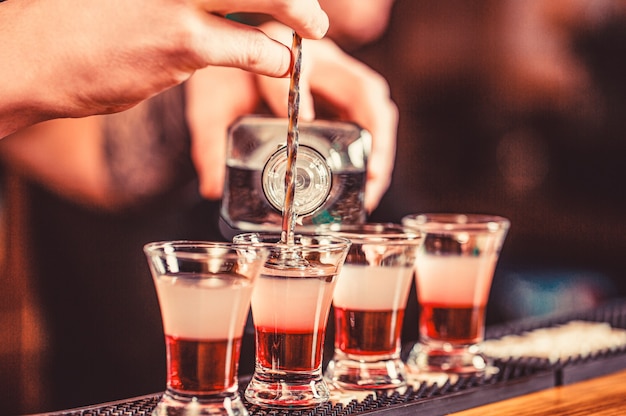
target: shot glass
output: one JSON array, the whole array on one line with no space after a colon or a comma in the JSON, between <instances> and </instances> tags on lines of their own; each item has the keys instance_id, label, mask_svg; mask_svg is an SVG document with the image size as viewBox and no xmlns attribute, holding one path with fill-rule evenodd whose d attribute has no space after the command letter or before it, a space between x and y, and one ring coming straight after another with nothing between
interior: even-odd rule
<instances>
[{"instance_id":1,"label":"shot glass","mask_svg":"<svg viewBox=\"0 0 626 416\"><path fill-rule=\"evenodd\" d=\"M305 408L314 407L329 400L330 392L322 373L322 358L326 327L337 276L346 257L350 244L349 240L330 236L296 235L293 244L282 244L278 234L261 234L249 233L233 237L236 243L262 244L270 248L270 254L252 295L252 315L255 328L255 370L245 391L245 397L249 402L263 407L278 408Z\"/></svg>"},{"instance_id":2,"label":"shot glass","mask_svg":"<svg viewBox=\"0 0 626 416\"><path fill-rule=\"evenodd\" d=\"M348 255L338 279L333 298L335 322L335 333L334 354L326 369L325 375L330 384L341 389L388 389L401 387L406 384L405 364L400 358L402 325L414 272L414 266L418 248L422 241L418 232L409 230L397 224L369 223L371 224L334 226L319 228L321 232L347 238L352 242Z\"/></svg>"},{"instance_id":3,"label":"shot glass","mask_svg":"<svg viewBox=\"0 0 626 416\"><path fill-rule=\"evenodd\" d=\"M487 359L481 354L480 344L484 339L485 313L495 267L510 224L506 218L491 215L448 213L435 213L405 216L402 223L421 232L424 241L418 252L415 278L420 315L419 320L419 340L408 355L407 366L412 373L428 373L485 374L489 367Z\"/></svg>"},{"instance_id":4,"label":"shot glass","mask_svg":"<svg viewBox=\"0 0 626 416\"><path fill-rule=\"evenodd\" d=\"M268 251L261 247L223 243L183 241L149 243L144 248L153 278L160 306L165 336L167 359L167 387L152 415L157 416L225 415L234 416L244 416L248 414L238 391L238 365L242 335L249 309L253 286L267 258Z\"/></svg>"}]
</instances>

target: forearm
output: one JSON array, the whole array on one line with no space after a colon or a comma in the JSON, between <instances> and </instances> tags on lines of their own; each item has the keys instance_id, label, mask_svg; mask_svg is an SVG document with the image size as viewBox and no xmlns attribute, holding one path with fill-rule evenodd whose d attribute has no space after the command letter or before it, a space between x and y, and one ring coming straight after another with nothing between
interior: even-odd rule
<instances>
[{"instance_id":1,"label":"forearm","mask_svg":"<svg viewBox=\"0 0 626 416\"><path fill-rule=\"evenodd\" d=\"M85 205L103 207L110 204L111 198L108 176L103 150L101 130L101 117L87 117L89 118L53 120L24 129L0 141L0 159L7 169L42 186L63 197Z\"/></svg>"},{"instance_id":2,"label":"forearm","mask_svg":"<svg viewBox=\"0 0 626 416\"><path fill-rule=\"evenodd\" d=\"M316 0L270 0L259 2L244 0L217 0L209 2L170 0L11 0L0 3L0 23L2 42L0 51L0 137L36 122L58 117L78 117L122 111L186 80L198 69L211 65L234 67L270 76L283 77L290 71L291 55L288 47L270 38L255 28L229 20L223 16L237 11L269 14L291 26L304 37L321 38L327 30L328 20Z\"/></svg>"},{"instance_id":3,"label":"forearm","mask_svg":"<svg viewBox=\"0 0 626 416\"><path fill-rule=\"evenodd\" d=\"M58 94L54 89L55 81L49 77L50 68L56 66L55 57L60 55L52 49L54 46L49 39L43 39L42 33L46 34L46 19L36 1L31 0L5 1L0 6L0 24L3 40L0 52L0 98L0 139L21 128L56 116L63 111L63 97L53 97ZM36 52L45 49L45 54ZM59 103L58 108L52 103Z\"/></svg>"}]
</instances>

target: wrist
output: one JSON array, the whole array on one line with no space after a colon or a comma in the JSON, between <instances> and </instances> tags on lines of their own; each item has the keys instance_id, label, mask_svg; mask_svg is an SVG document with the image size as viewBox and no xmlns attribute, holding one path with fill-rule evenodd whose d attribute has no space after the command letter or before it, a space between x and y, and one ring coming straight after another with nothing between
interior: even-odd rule
<instances>
[{"instance_id":1,"label":"wrist","mask_svg":"<svg viewBox=\"0 0 626 416\"><path fill-rule=\"evenodd\" d=\"M41 10L39 2L23 1L4 1L0 9L0 25L3 37L6 41L0 51L0 74L0 138L22 128L52 118L64 115L64 103L68 102L62 93L65 86L55 76L54 68L64 59L54 36L49 36L52 17L46 15L46 10Z\"/></svg>"}]
</instances>

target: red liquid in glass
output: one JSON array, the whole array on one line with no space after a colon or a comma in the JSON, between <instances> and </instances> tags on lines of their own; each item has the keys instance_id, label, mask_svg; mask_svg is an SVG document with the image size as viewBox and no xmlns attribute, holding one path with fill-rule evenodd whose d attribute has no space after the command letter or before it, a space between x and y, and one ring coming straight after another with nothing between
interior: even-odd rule
<instances>
[{"instance_id":1,"label":"red liquid in glass","mask_svg":"<svg viewBox=\"0 0 626 416\"><path fill-rule=\"evenodd\" d=\"M398 342L400 335L404 314L404 310L391 311L361 311L335 307L336 336L335 347L348 354L367 355L384 355L396 353L399 348Z\"/></svg>"},{"instance_id":2,"label":"red liquid in glass","mask_svg":"<svg viewBox=\"0 0 626 416\"><path fill-rule=\"evenodd\" d=\"M257 360L263 367L275 370L300 371L305 371L309 372L317 370L321 366L325 328L315 332L312 329L300 331L271 328L256 326Z\"/></svg>"},{"instance_id":3,"label":"red liquid in glass","mask_svg":"<svg viewBox=\"0 0 626 416\"><path fill-rule=\"evenodd\" d=\"M421 334L428 338L455 344L472 344L481 341L484 335L484 323L486 306L482 305L462 305L435 303L421 303L420 322Z\"/></svg>"},{"instance_id":4,"label":"red liquid in glass","mask_svg":"<svg viewBox=\"0 0 626 416\"><path fill-rule=\"evenodd\" d=\"M185 339L177 337L166 336L166 342L168 357L168 386L172 389L185 393L204 394L221 392L235 386L237 379L237 371L240 352L241 338L236 338L231 341L225 340L203 340Z\"/></svg>"}]
</instances>

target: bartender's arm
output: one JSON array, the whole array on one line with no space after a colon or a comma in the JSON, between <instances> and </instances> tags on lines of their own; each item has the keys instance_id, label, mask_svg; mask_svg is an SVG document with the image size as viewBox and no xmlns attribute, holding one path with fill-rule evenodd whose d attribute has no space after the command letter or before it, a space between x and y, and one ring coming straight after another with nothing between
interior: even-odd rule
<instances>
[{"instance_id":1,"label":"bartender's arm","mask_svg":"<svg viewBox=\"0 0 626 416\"><path fill-rule=\"evenodd\" d=\"M0 24L3 40L0 49L0 138L26 126L50 119L64 117L80 117L124 110L153 95L188 79L195 70L211 65L229 66L275 77L287 76L291 63L291 53L286 46L271 39L255 28L228 20L223 16L235 12L253 12L269 14L295 30L303 37L318 39L324 36L328 28L328 18L315 0L206 0L202 1L160 0L58 0L53 2L42 0L9 0L0 2Z\"/></svg>"}]
</instances>

